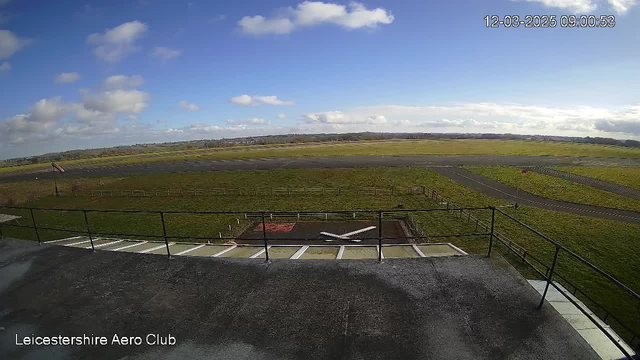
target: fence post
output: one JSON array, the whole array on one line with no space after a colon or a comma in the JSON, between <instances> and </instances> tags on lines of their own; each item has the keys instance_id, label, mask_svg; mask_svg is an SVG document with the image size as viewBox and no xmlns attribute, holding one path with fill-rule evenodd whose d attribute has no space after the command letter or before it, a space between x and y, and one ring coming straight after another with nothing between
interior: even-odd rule
<instances>
[{"instance_id":1,"label":"fence post","mask_svg":"<svg viewBox=\"0 0 640 360\"><path fill-rule=\"evenodd\" d=\"M492 245L494 234L495 215L495 207L492 207L492 212L491 229L489 245L488 256L489 258L491 255L492 249Z\"/></svg>"},{"instance_id":2,"label":"fence post","mask_svg":"<svg viewBox=\"0 0 640 360\"><path fill-rule=\"evenodd\" d=\"M262 220L264 246L265 252L265 256L266 262L269 262L268 245L266 230L265 215L264 210L261 214Z\"/></svg>"},{"instance_id":3,"label":"fence post","mask_svg":"<svg viewBox=\"0 0 640 360\"><path fill-rule=\"evenodd\" d=\"M88 220L88 218L86 210L83 210L83 211L85 222L87 233L89 237L92 249L92 251L96 252L95 251L95 248L91 232Z\"/></svg>"},{"instance_id":4,"label":"fence post","mask_svg":"<svg viewBox=\"0 0 640 360\"><path fill-rule=\"evenodd\" d=\"M378 262L382 262L382 211L379 210L378 213Z\"/></svg>"},{"instance_id":5,"label":"fence post","mask_svg":"<svg viewBox=\"0 0 640 360\"><path fill-rule=\"evenodd\" d=\"M33 224L37 239L38 243L41 244L41 241L37 227L37 226L33 212L33 208L30 208L30 212L32 219Z\"/></svg>"},{"instance_id":6,"label":"fence post","mask_svg":"<svg viewBox=\"0 0 640 360\"><path fill-rule=\"evenodd\" d=\"M4 238L2 230L2 223L0 223L0 240L3 239L4 239Z\"/></svg>"},{"instance_id":7,"label":"fence post","mask_svg":"<svg viewBox=\"0 0 640 360\"><path fill-rule=\"evenodd\" d=\"M542 308L548 289L552 280L552 278L555 267L559 253L560 247L556 245L556 248L552 265L549 273L547 279L547 283L540 302L537 308L539 310Z\"/></svg>"},{"instance_id":8,"label":"fence post","mask_svg":"<svg viewBox=\"0 0 640 360\"><path fill-rule=\"evenodd\" d=\"M161 210L160 212L161 220L162 225L163 235L165 242L166 247L168 256L168 258L171 258L171 256L169 248L168 239L165 224L164 218L164 214Z\"/></svg>"}]
</instances>

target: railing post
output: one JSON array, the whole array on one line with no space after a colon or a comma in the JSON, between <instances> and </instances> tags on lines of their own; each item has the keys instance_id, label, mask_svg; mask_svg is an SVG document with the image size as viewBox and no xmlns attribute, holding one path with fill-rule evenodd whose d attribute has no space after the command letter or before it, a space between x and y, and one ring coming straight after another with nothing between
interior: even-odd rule
<instances>
[{"instance_id":1,"label":"railing post","mask_svg":"<svg viewBox=\"0 0 640 360\"><path fill-rule=\"evenodd\" d=\"M171 256L169 248L168 240L165 223L164 218L164 214L161 210L160 213L162 226L163 234L167 251L168 258L171 258Z\"/></svg>"},{"instance_id":2,"label":"railing post","mask_svg":"<svg viewBox=\"0 0 640 360\"><path fill-rule=\"evenodd\" d=\"M33 224L37 239L38 243L41 244L41 241L40 236L38 231L37 226L33 212L33 208L30 208L30 212L32 219Z\"/></svg>"},{"instance_id":3,"label":"railing post","mask_svg":"<svg viewBox=\"0 0 640 360\"><path fill-rule=\"evenodd\" d=\"M491 256L493 239L494 235L495 214L495 207L491 207L492 211L491 228L489 245L488 256L489 257Z\"/></svg>"},{"instance_id":4,"label":"railing post","mask_svg":"<svg viewBox=\"0 0 640 360\"><path fill-rule=\"evenodd\" d=\"M268 245L266 230L265 215L265 214L263 211L261 214L262 219L262 223L263 237L264 242L265 256L266 262L269 262Z\"/></svg>"},{"instance_id":5,"label":"railing post","mask_svg":"<svg viewBox=\"0 0 640 360\"><path fill-rule=\"evenodd\" d=\"M4 239L4 238L2 230L2 223L0 223L0 240L3 239Z\"/></svg>"},{"instance_id":6,"label":"railing post","mask_svg":"<svg viewBox=\"0 0 640 360\"><path fill-rule=\"evenodd\" d=\"M549 273L547 279L547 283L540 302L537 308L539 310L542 308L548 289L552 280L553 274L557 260L560 248L560 247L556 245L556 248L552 265Z\"/></svg>"},{"instance_id":7,"label":"railing post","mask_svg":"<svg viewBox=\"0 0 640 360\"><path fill-rule=\"evenodd\" d=\"M95 253L95 249L93 240L89 225L88 218L86 210L83 210L83 214L84 216L87 233L89 237L92 249L92 251L94 251Z\"/></svg>"},{"instance_id":8,"label":"railing post","mask_svg":"<svg viewBox=\"0 0 640 360\"><path fill-rule=\"evenodd\" d=\"M378 213L378 262L382 262L382 211L379 210Z\"/></svg>"}]
</instances>

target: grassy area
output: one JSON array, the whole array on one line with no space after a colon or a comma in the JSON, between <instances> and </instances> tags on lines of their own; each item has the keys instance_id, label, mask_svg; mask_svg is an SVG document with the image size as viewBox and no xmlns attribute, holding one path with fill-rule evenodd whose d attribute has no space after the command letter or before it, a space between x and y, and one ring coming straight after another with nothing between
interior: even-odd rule
<instances>
[{"instance_id":1,"label":"grassy area","mask_svg":"<svg viewBox=\"0 0 640 360\"><path fill-rule=\"evenodd\" d=\"M187 187L209 188L231 186L237 187L276 186L335 186L342 185L378 187L421 184L436 190L445 197L466 206L501 205L502 201L484 196L430 170L419 168L368 168L364 169L338 169L286 170L148 175L114 179L104 183L103 189ZM380 195L376 196L311 196L289 196L134 197L95 198L71 197L55 198L51 196L28 202L27 206L67 208L108 209L245 211L270 210L337 210L394 208L401 202L405 208L430 208L443 206L423 196ZM538 209L522 206L518 215L521 220L544 232L634 289L640 292L640 272L637 265L640 261L640 253L635 240L640 232L640 226L636 225ZM558 271L619 316L629 319L634 328L640 330L640 315L637 309L638 304L566 254L559 257ZM162 233L158 214L123 215L119 214L90 213L89 218L93 232L113 232L158 235ZM215 237L243 217L235 216L188 215L167 215L166 220L168 235ZM527 249L529 253L550 266L554 250L550 244L499 214L496 218L496 229ZM425 232L432 235L475 232L474 226L451 212L417 216L417 221ZM82 213L66 212L62 214L36 210L35 217L40 226L61 227L84 232L85 226ZM487 237L450 240L470 253L486 253ZM3 227L4 234L33 239L34 233L30 230L24 231ZM44 240L69 235L65 234L42 230L41 235ZM515 261L512 263L528 276L532 273ZM26 182L19 185L36 187L44 185L36 182ZM485 211L476 215L488 220L490 213ZM29 213L23 212L23 223L29 223ZM496 245L496 250L505 253L501 246Z\"/></svg>"},{"instance_id":2,"label":"grassy area","mask_svg":"<svg viewBox=\"0 0 640 360\"><path fill-rule=\"evenodd\" d=\"M210 159L237 159L279 157L303 157L326 156L365 155L470 155L536 155L559 156L580 156L622 158L640 158L640 149L613 146L586 144L515 140L388 140L383 141L341 142L282 145L244 146L220 149L201 149L163 152L66 161L58 162L64 167L93 167L175 161L190 161ZM16 167L0 168L0 173L6 172L49 169L50 164L35 164Z\"/></svg>"},{"instance_id":3,"label":"grassy area","mask_svg":"<svg viewBox=\"0 0 640 360\"><path fill-rule=\"evenodd\" d=\"M603 167L589 167L585 166L575 167L564 166L562 167L554 167L559 170L576 174L590 177L623 185L631 187L636 189L640 189L640 168Z\"/></svg>"},{"instance_id":4,"label":"grassy area","mask_svg":"<svg viewBox=\"0 0 640 360\"><path fill-rule=\"evenodd\" d=\"M602 190L587 185L576 183L572 181L533 172L522 173L520 169L510 167L498 166L466 166L465 168L470 171L500 182L515 188L518 187L522 190L533 194L557 200L613 208L636 211L640 211L640 201Z\"/></svg>"}]
</instances>

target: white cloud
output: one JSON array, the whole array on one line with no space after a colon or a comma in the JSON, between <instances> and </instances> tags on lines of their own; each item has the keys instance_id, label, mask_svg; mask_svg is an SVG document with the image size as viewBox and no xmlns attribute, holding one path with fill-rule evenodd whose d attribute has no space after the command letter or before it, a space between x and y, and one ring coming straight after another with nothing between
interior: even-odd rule
<instances>
[{"instance_id":1,"label":"white cloud","mask_svg":"<svg viewBox=\"0 0 640 360\"><path fill-rule=\"evenodd\" d=\"M166 47L155 47L151 55L162 60L163 62L179 56L183 53L181 49L174 49Z\"/></svg>"},{"instance_id":2,"label":"white cloud","mask_svg":"<svg viewBox=\"0 0 640 360\"><path fill-rule=\"evenodd\" d=\"M140 86L144 83L144 79L139 75L125 76L127 75L114 75L106 78L106 79L100 86L101 89L106 90L110 90L131 89L136 88Z\"/></svg>"},{"instance_id":3,"label":"white cloud","mask_svg":"<svg viewBox=\"0 0 640 360\"><path fill-rule=\"evenodd\" d=\"M281 100L276 96L250 96L245 94L231 98L230 101L236 105L247 106L269 105L280 106L288 106L296 104L294 101L287 101Z\"/></svg>"},{"instance_id":4,"label":"white cloud","mask_svg":"<svg viewBox=\"0 0 640 360\"><path fill-rule=\"evenodd\" d=\"M638 0L608 0L608 1L611 6L613 10L619 14L624 14L628 12L630 8L638 4Z\"/></svg>"},{"instance_id":5,"label":"white cloud","mask_svg":"<svg viewBox=\"0 0 640 360\"><path fill-rule=\"evenodd\" d=\"M139 113L148 106L147 102L150 97L148 93L137 90L115 90L111 91L106 91L98 94L86 96L84 102L85 107L90 110L94 110L106 113L116 113L120 112L127 113Z\"/></svg>"},{"instance_id":6,"label":"white cloud","mask_svg":"<svg viewBox=\"0 0 640 360\"><path fill-rule=\"evenodd\" d=\"M447 106L409 106L387 105L354 108L348 111L337 111L303 114L304 129L331 129L357 131L366 131L375 127L386 130L388 128L395 131L483 132L514 133L578 136L604 136L609 132L614 132L624 136L640 136L640 106L632 106L618 110L585 106L563 108L514 104L478 103L471 103Z\"/></svg>"},{"instance_id":7,"label":"white cloud","mask_svg":"<svg viewBox=\"0 0 640 360\"><path fill-rule=\"evenodd\" d=\"M593 0L524 0L530 2L542 3L546 7L552 7L556 8L565 9L574 13L588 13L594 11L597 7Z\"/></svg>"},{"instance_id":8,"label":"white cloud","mask_svg":"<svg viewBox=\"0 0 640 360\"><path fill-rule=\"evenodd\" d=\"M393 15L387 10L382 8L368 9L361 3L353 2L348 6L314 1L306 1L293 8L282 9L271 18L260 15L243 17L237 24L243 33L256 35L263 34L287 34L300 27L309 27L324 24L333 24L347 29L370 28L375 28L379 25L392 23L394 19Z\"/></svg>"},{"instance_id":9,"label":"white cloud","mask_svg":"<svg viewBox=\"0 0 640 360\"><path fill-rule=\"evenodd\" d=\"M252 119L240 120L226 120L226 123L232 125L266 125L270 124L270 121L268 121L262 118L250 118Z\"/></svg>"},{"instance_id":10,"label":"white cloud","mask_svg":"<svg viewBox=\"0 0 640 360\"><path fill-rule=\"evenodd\" d=\"M0 64L0 72L2 72L9 71L11 68L11 66L9 62L6 61Z\"/></svg>"},{"instance_id":11,"label":"white cloud","mask_svg":"<svg viewBox=\"0 0 640 360\"><path fill-rule=\"evenodd\" d=\"M183 109L189 111L198 111L201 109L196 104L192 104L184 100L182 100L181 102L180 100L179 106Z\"/></svg>"},{"instance_id":12,"label":"white cloud","mask_svg":"<svg viewBox=\"0 0 640 360\"><path fill-rule=\"evenodd\" d=\"M148 30L147 24L137 21L127 22L111 29L106 29L104 33L93 33L87 37L87 43L95 46L94 51L94 55L105 62L112 63L118 62L129 54L137 51L136 41Z\"/></svg>"},{"instance_id":13,"label":"white cloud","mask_svg":"<svg viewBox=\"0 0 640 360\"><path fill-rule=\"evenodd\" d=\"M72 72L68 73L61 73L56 76L56 82L59 83L72 83L78 80L79 80L80 76L77 72Z\"/></svg>"},{"instance_id":14,"label":"white cloud","mask_svg":"<svg viewBox=\"0 0 640 360\"><path fill-rule=\"evenodd\" d=\"M13 143L41 143L47 140L69 136L94 136L120 133L124 128L129 132L132 128L131 124L125 123L124 127L119 125L119 119L137 120L140 113L148 106L149 94L130 87L143 82L141 78L115 76L107 80L94 92L88 90L84 91L84 97L81 102L73 103L64 103L61 97L55 97L38 101L24 114L19 114L7 119L0 120L0 142Z\"/></svg>"},{"instance_id":15,"label":"white cloud","mask_svg":"<svg viewBox=\"0 0 640 360\"><path fill-rule=\"evenodd\" d=\"M286 119L287 117L287 115L283 113L278 113L277 116L278 119Z\"/></svg>"},{"instance_id":16,"label":"white cloud","mask_svg":"<svg viewBox=\"0 0 640 360\"><path fill-rule=\"evenodd\" d=\"M21 38L17 36L12 32L8 30L0 30L0 59L8 58L30 43L30 39Z\"/></svg>"}]
</instances>

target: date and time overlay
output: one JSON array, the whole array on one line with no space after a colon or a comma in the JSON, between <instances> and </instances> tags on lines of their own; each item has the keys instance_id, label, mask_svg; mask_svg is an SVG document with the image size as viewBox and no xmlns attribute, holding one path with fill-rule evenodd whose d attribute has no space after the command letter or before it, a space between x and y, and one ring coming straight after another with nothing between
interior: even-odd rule
<instances>
[{"instance_id":1,"label":"date and time overlay","mask_svg":"<svg viewBox=\"0 0 640 360\"><path fill-rule=\"evenodd\" d=\"M523 16L513 15L506 15L502 16L494 15L488 15L484 17L486 28L554 28L558 27L563 28L614 28L616 25L616 19L615 15L563 15L559 16L555 15L527 15Z\"/></svg>"}]
</instances>

